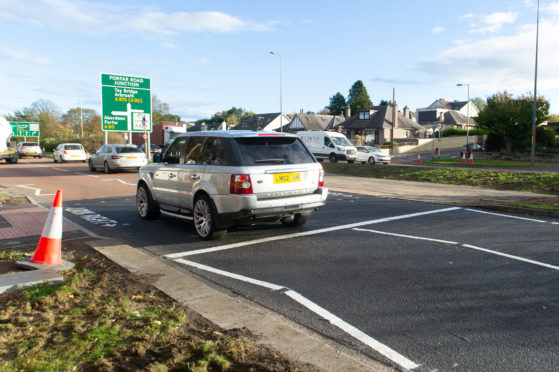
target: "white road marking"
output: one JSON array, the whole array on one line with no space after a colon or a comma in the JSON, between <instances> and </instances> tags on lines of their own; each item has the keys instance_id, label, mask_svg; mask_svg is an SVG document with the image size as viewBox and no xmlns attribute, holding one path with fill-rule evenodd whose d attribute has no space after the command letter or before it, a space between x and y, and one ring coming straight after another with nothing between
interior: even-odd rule
<instances>
[{"instance_id":1,"label":"white road marking","mask_svg":"<svg viewBox=\"0 0 559 372\"><path fill-rule=\"evenodd\" d=\"M525 258L496 251L491 250L471 245L466 244L462 244L462 246L468 248L488 253L505 257L524 262L548 268L555 270L559 270L559 266L557 266Z\"/></svg>"},{"instance_id":2,"label":"white road marking","mask_svg":"<svg viewBox=\"0 0 559 372\"><path fill-rule=\"evenodd\" d=\"M223 276L253 284L276 291L284 289L285 287L262 281L255 279L250 278L242 275L232 273L201 264L192 261L188 261L183 259L177 259L174 261L190 266L195 267L199 269Z\"/></svg>"},{"instance_id":3,"label":"white road marking","mask_svg":"<svg viewBox=\"0 0 559 372\"><path fill-rule=\"evenodd\" d=\"M285 294L314 313L318 315L343 331L386 357L406 370L411 370L420 366L402 355L371 337L345 321L296 292L292 290L287 290Z\"/></svg>"},{"instance_id":4,"label":"white road marking","mask_svg":"<svg viewBox=\"0 0 559 372\"><path fill-rule=\"evenodd\" d=\"M559 222L551 222L551 224L555 224L559 225Z\"/></svg>"},{"instance_id":5,"label":"white road marking","mask_svg":"<svg viewBox=\"0 0 559 372\"><path fill-rule=\"evenodd\" d=\"M126 185L136 186L136 183L130 183L120 179L105 179L102 181L116 181Z\"/></svg>"},{"instance_id":6,"label":"white road marking","mask_svg":"<svg viewBox=\"0 0 559 372\"><path fill-rule=\"evenodd\" d=\"M442 213L462 209L459 207L450 207L452 208L447 208L403 215L378 219L360 222L344 225L325 228L303 232L258 239L210 248L202 249L186 252L182 252L165 255L164 257L171 259L225 250L273 241L288 239L319 234L334 231L349 229L366 225L382 223L401 219L410 218L432 214L438 213Z\"/></svg>"},{"instance_id":7,"label":"white road marking","mask_svg":"<svg viewBox=\"0 0 559 372\"><path fill-rule=\"evenodd\" d=\"M60 168L56 168L54 167L50 169L52 169L61 171L65 172L69 172L69 170L64 169Z\"/></svg>"},{"instance_id":8,"label":"white road marking","mask_svg":"<svg viewBox=\"0 0 559 372\"><path fill-rule=\"evenodd\" d=\"M29 187L35 184L26 184L24 185L14 185L17 187L24 188L28 189L35 190L34 196L51 196L56 194L41 194L41 189L39 188Z\"/></svg>"},{"instance_id":9,"label":"white road marking","mask_svg":"<svg viewBox=\"0 0 559 372\"><path fill-rule=\"evenodd\" d=\"M504 214L490 212L473 209L466 208L465 210L474 212L479 213L492 215L510 218L534 222L543 223L547 223L547 221L529 218L523 217L515 216Z\"/></svg>"},{"instance_id":10,"label":"white road marking","mask_svg":"<svg viewBox=\"0 0 559 372\"><path fill-rule=\"evenodd\" d=\"M117 221L110 219L95 212L83 207L76 208L65 208L66 211L78 216L87 221L94 224L98 224L104 227L114 227L118 225Z\"/></svg>"},{"instance_id":11,"label":"white road marking","mask_svg":"<svg viewBox=\"0 0 559 372\"><path fill-rule=\"evenodd\" d=\"M375 230L358 228L354 228L353 230L360 231L369 232L378 234L396 236L405 238L409 238L417 240L423 240L442 243L446 244L450 244L455 245L460 243L456 242L450 241L435 239L408 235L393 233L386 232Z\"/></svg>"},{"instance_id":12,"label":"white road marking","mask_svg":"<svg viewBox=\"0 0 559 372\"><path fill-rule=\"evenodd\" d=\"M266 288L275 291L286 290L284 294L314 313L326 320L331 324L383 355L406 370L410 370L418 367L419 365L415 363L351 325L327 310L314 303L298 293L286 287L255 279L245 276L225 271L201 264L179 258L174 261L176 262L202 270Z\"/></svg>"},{"instance_id":13,"label":"white road marking","mask_svg":"<svg viewBox=\"0 0 559 372\"><path fill-rule=\"evenodd\" d=\"M488 253L505 257L524 262L553 269L554 270L559 270L559 266L556 266L549 264L521 257L479 247L467 244L461 244L457 242L426 238L424 237L407 235L401 234L391 233L368 229L354 228L353 230L395 236L412 239L419 240L425 240L435 242L455 245L459 244L463 247L485 252Z\"/></svg>"}]
</instances>

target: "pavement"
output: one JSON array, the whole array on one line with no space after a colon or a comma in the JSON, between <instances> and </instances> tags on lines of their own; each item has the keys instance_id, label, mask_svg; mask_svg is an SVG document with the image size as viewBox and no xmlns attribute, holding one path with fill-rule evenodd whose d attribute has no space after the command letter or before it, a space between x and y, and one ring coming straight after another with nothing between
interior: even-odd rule
<instances>
[{"instance_id":1,"label":"pavement","mask_svg":"<svg viewBox=\"0 0 559 372\"><path fill-rule=\"evenodd\" d=\"M199 280L189 272L167 260L141 249L133 248L117 240L92 238L86 231L66 219L63 228L63 239L90 238L85 243L119 265L136 274L151 274L158 279L154 284L156 288L184 304L224 329L247 328L258 336L258 342L270 346L296 360L314 365L319 371L394 371L394 369L313 332L247 299L213 288ZM326 174L325 182L330 191L362 194L387 198L414 200L420 202L489 208L509 212L532 214L541 214L559 218L558 212L549 213L519 208L508 208L503 202L547 198L553 196L531 193L494 190L472 187L342 176ZM48 209L29 203L16 204L15 206L0 207L0 250L37 243L48 214ZM6 189L14 199L30 199L19 190ZM0 274L0 283L6 277Z\"/></svg>"}]
</instances>

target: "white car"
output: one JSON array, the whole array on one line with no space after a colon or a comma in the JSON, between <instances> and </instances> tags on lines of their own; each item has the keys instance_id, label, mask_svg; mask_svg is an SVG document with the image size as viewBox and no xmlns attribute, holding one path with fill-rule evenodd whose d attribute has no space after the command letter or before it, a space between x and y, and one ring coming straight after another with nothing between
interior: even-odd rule
<instances>
[{"instance_id":1,"label":"white car","mask_svg":"<svg viewBox=\"0 0 559 372\"><path fill-rule=\"evenodd\" d=\"M357 152L357 162L373 164L378 163L390 164L391 160L390 155L375 147L371 146L356 146Z\"/></svg>"},{"instance_id":2,"label":"white car","mask_svg":"<svg viewBox=\"0 0 559 372\"><path fill-rule=\"evenodd\" d=\"M77 161L86 162L86 153L83 146L78 143L63 143L58 145L56 149L53 152L53 162L62 162Z\"/></svg>"},{"instance_id":3,"label":"white car","mask_svg":"<svg viewBox=\"0 0 559 372\"><path fill-rule=\"evenodd\" d=\"M31 156L37 158L42 158L43 153L38 143L36 142L19 142L16 147L19 158L21 158L25 156Z\"/></svg>"},{"instance_id":4,"label":"white car","mask_svg":"<svg viewBox=\"0 0 559 372\"><path fill-rule=\"evenodd\" d=\"M135 145L123 144L108 144L103 146L95 153L91 155L88 161L89 170L93 172L97 169L103 169L105 173L109 173L118 170L132 169L138 171L139 168L147 164L147 158L145 153Z\"/></svg>"}]
</instances>

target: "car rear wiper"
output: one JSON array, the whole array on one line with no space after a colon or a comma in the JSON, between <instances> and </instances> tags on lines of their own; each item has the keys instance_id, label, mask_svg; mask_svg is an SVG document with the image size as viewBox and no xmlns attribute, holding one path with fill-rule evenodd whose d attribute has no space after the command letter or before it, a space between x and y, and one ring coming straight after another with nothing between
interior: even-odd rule
<instances>
[{"instance_id":1,"label":"car rear wiper","mask_svg":"<svg viewBox=\"0 0 559 372\"><path fill-rule=\"evenodd\" d=\"M279 164L283 164L285 163L285 159L278 158L276 159L263 159L255 160L255 163L262 163Z\"/></svg>"}]
</instances>

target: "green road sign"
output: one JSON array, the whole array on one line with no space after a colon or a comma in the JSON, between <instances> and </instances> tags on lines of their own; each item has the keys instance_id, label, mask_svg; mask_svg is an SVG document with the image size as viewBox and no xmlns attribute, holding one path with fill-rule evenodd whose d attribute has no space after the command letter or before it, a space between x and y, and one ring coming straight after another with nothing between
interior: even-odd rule
<instances>
[{"instance_id":1,"label":"green road sign","mask_svg":"<svg viewBox=\"0 0 559 372\"><path fill-rule=\"evenodd\" d=\"M102 74L101 77L102 99L102 131L129 132L151 132L151 88L150 79L141 77L124 76L120 75Z\"/></svg>"},{"instance_id":2,"label":"green road sign","mask_svg":"<svg viewBox=\"0 0 559 372\"><path fill-rule=\"evenodd\" d=\"M40 127L39 123L35 122L9 122L12 127L12 132L13 136L24 137L40 137Z\"/></svg>"}]
</instances>

